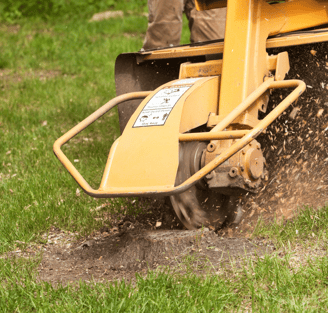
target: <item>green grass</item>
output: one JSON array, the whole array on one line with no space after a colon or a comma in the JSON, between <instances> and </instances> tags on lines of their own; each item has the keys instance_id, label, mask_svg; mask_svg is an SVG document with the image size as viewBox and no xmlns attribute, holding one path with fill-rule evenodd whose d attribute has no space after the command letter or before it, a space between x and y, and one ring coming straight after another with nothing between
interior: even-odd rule
<instances>
[{"instance_id":1,"label":"green grass","mask_svg":"<svg viewBox=\"0 0 328 313\"><path fill-rule=\"evenodd\" d=\"M308 240L313 241L313 240L328 243L327 233L328 217L328 205L320 210L316 210L310 207L306 207L296 212L297 218L289 220L280 220L282 221L268 224L265 224L260 220L252 236L270 238L274 242L276 246L283 246L287 243L304 242Z\"/></svg>"},{"instance_id":2,"label":"green grass","mask_svg":"<svg viewBox=\"0 0 328 313\"><path fill-rule=\"evenodd\" d=\"M0 198L0 252L10 250L16 240L27 242L34 240L52 225L84 234L100 226L100 222L96 222L90 210L100 205L105 200L96 200L83 194L76 196L78 186L54 156L52 150L52 146L55 140L106 102L115 96L114 70L115 60L120 53L137 51L141 48L147 25L147 18L140 15L125 14L124 19L112 19L100 22L88 23L86 19L56 20L45 21L38 19L23 19L12 25L0 23L0 69L4 78L0 80ZM119 135L118 114L114 110L68 143L63 149L71 160L78 160L75 164L78 169L94 187L98 187L111 144ZM185 42L189 35L188 27L185 20L183 36ZM112 209L124 207L126 203L122 200Z\"/></svg>"},{"instance_id":3,"label":"green grass","mask_svg":"<svg viewBox=\"0 0 328 313\"><path fill-rule=\"evenodd\" d=\"M15 22L17 19L27 17L36 17L41 18L44 20L58 19L60 18L64 19L81 18L86 19L91 17L95 13L111 10L122 10L126 12L145 12L147 9L147 0L127 0L123 1L113 0L102 0L104 1L90 0L86 1L76 0L65 1L59 0L49 0L45 1L35 0L2 0L0 4L0 21L5 21L11 23Z\"/></svg>"},{"instance_id":4,"label":"green grass","mask_svg":"<svg viewBox=\"0 0 328 313\"><path fill-rule=\"evenodd\" d=\"M5 76L0 82L0 253L13 249L16 241L37 242L41 240L40 235L53 226L85 234L101 226L93 209L105 201L96 200L83 194L76 195L77 184L63 168L52 152L52 142L115 95L114 78L114 60L119 53L140 50L148 20L143 16L127 14L123 20L117 19L88 24L85 19L63 20L22 20L13 25L0 24L0 73ZM298 266L292 264L293 251L288 248L307 240L327 246L326 233L328 211L328 207L318 211L307 209L301 212L298 218L291 221L267 225L259 224L255 234L266 238L285 248L283 257L274 255L248 260L240 267L226 267L216 275L210 274L205 277L196 277L190 269L185 276L166 270L159 272L149 272L147 277L137 277L135 287L122 281L115 284L105 283L82 282L78 285L54 286L37 280L36 270L39 260L9 259L0 259L0 312L170 312L235 312L239 311L268 312L323 312L328 310L328 260L326 256L307 260L307 255ZM80 160L74 163L95 188L100 180L110 145L119 134L117 112L107 115L63 148L71 160ZM115 200L111 209L138 210L137 201L134 207L129 206L122 200ZM187 43L189 36L185 19L182 43Z\"/></svg>"},{"instance_id":5,"label":"green grass","mask_svg":"<svg viewBox=\"0 0 328 313\"><path fill-rule=\"evenodd\" d=\"M268 256L264 258L245 262L242 268L227 268L222 274L200 277L190 273L179 275L168 271L154 272L149 272L146 277L136 275L136 281L134 286L123 281L114 283L104 283L82 282L74 285L56 286L43 282L37 282L33 269L37 263L22 260L12 261L0 260L2 288L0 288L0 312L85 312L89 311L96 312L238 312L250 311L255 312L323 312L328 310L328 261L327 257L316 259L297 269L290 267L288 255L282 259L275 256Z\"/></svg>"},{"instance_id":6,"label":"green grass","mask_svg":"<svg viewBox=\"0 0 328 313\"><path fill-rule=\"evenodd\" d=\"M138 16L128 16L123 20L117 19L94 23L82 21L54 23L19 21L18 31L12 32L4 23L0 27L0 40L3 74L7 76L0 81L0 198L0 251L11 249L15 240L28 242L53 225L61 228L72 229L82 233L99 226L89 211L105 201L91 198L83 194L76 196L77 185L63 168L53 154L52 147L55 140L106 102L115 96L114 71L114 63L117 55L123 52L139 50L142 45L143 35L147 26L147 18ZM71 160L78 160L77 167L95 187L99 184L110 146L119 133L117 113L109 114L72 141L64 148Z\"/></svg>"}]
</instances>

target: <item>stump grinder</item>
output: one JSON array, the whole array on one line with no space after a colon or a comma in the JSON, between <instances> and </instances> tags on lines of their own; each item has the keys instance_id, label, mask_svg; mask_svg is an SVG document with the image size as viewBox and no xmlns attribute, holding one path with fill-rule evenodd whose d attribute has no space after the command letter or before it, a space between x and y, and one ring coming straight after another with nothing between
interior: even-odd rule
<instances>
[{"instance_id":1,"label":"stump grinder","mask_svg":"<svg viewBox=\"0 0 328 313\"><path fill-rule=\"evenodd\" d=\"M225 39L215 41L119 55L116 61L115 74L117 97L111 100L56 141L54 145L54 153L85 192L92 197L169 197L176 214L187 229L194 229L203 226L218 229L225 223L239 223L242 213L241 199L260 192L260 196L268 190L268 185L275 186L272 195L287 193L289 186L282 191L276 175L279 171L290 177L293 165L302 163L302 169L310 173L313 168L309 161L313 158L320 166L319 181L321 195L327 195L327 119L328 99L325 103L328 86L326 82L328 71L328 1L318 0L295 0L277 1L255 0L195 0L198 11L227 7ZM94 191L62 152L61 146L117 105L118 107L121 135L112 145L99 189ZM301 96L308 84L311 97ZM272 172L276 179L275 183L271 178ZM300 120L295 117L295 112L299 114ZM292 125L296 120L299 126Z\"/></svg>"}]
</instances>

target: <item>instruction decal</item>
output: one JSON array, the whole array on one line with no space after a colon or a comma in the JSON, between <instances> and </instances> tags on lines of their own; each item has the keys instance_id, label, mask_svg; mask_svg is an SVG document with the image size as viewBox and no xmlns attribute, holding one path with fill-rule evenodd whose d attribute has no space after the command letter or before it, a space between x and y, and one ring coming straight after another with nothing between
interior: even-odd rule
<instances>
[{"instance_id":1,"label":"instruction decal","mask_svg":"<svg viewBox=\"0 0 328 313\"><path fill-rule=\"evenodd\" d=\"M133 126L135 128L139 127L162 126L164 125L170 113L178 101L181 97L192 85L186 85L182 86L172 86L164 88L158 91L148 102L144 107L140 113Z\"/></svg>"}]
</instances>

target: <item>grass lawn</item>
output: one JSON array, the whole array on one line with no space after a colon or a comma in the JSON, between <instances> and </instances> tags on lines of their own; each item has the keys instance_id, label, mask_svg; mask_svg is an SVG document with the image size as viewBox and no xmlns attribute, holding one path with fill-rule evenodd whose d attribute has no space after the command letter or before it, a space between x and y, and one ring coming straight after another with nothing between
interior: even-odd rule
<instances>
[{"instance_id":1,"label":"grass lawn","mask_svg":"<svg viewBox=\"0 0 328 313\"><path fill-rule=\"evenodd\" d=\"M109 100L115 96L114 71L114 63L118 54L128 51L138 51L142 45L143 35L147 25L147 18L140 16L129 16L125 18L93 23L78 20L58 23L50 23L25 21L13 26L1 25L0 32L1 65L0 96L0 160L0 192L2 200L0 206L0 234L1 250L11 249L16 240L28 242L40 233L45 231L52 225L81 232L87 231L96 226L90 210L103 200L95 200L83 194L76 196L77 185L65 171L54 156L52 150L53 141ZM119 134L117 113L105 117L66 146L65 151L87 178L97 186L100 180L110 145Z\"/></svg>"},{"instance_id":2,"label":"grass lawn","mask_svg":"<svg viewBox=\"0 0 328 313\"><path fill-rule=\"evenodd\" d=\"M114 73L114 64L117 54L136 51L141 48L147 25L147 17L126 13L124 19L114 19L90 24L85 20L50 21L22 20L13 25L0 24L0 254L15 249L19 242L40 242L40 234L48 231L51 226L84 234L103 226L95 218L93 209L105 201L92 198L79 191L76 183L53 155L52 146L55 140L106 102L115 96ZM308 239L308 246L312 247L320 242L321 250L327 246L326 233L328 207L316 213L311 210L306 211L294 222L285 227L275 224L269 227L260 226L257 230L258 235L275 239L284 252L284 256L277 254L260 259L245 261L244 266L203 278L197 277L190 272L182 276L167 271L150 273L147 277L138 277L135 286L120 282L116 284L97 284L82 282L78 285L54 286L38 281L35 269L39 260L9 259L0 258L0 308L1 312L166 312L218 312L222 311L289 312L328 311L328 256L320 256L300 262L299 267L291 266L292 251L300 239ZM64 147L65 152L87 179L95 188L100 181L110 145L119 136L118 117L115 113L107 115ZM113 201L112 210L125 210L127 206L123 199ZM186 20L181 43L189 41Z\"/></svg>"},{"instance_id":3,"label":"grass lawn","mask_svg":"<svg viewBox=\"0 0 328 313\"><path fill-rule=\"evenodd\" d=\"M301 213L299 217L291 223L287 224L286 235L275 242L285 246L273 254L258 258L247 259L238 267L233 264L217 273L201 277L196 276L191 270L182 275L167 269L149 272L145 278L137 275L135 285L128 284L123 281L115 283L105 283L81 282L77 284L60 285L54 286L48 283L38 281L35 272L38 261L19 259L0 260L0 308L1 312L88 312L211 312L325 312L328 308L328 259L326 255L327 246L326 227L320 227L321 223L315 222L311 225L307 220L307 216L316 216L322 218L327 226L328 207L318 212L308 209ZM276 224L268 227L261 226L261 231L268 234L268 239L274 240L272 229L281 233L284 228ZM298 234L302 235L302 242L293 235L293 225L297 225L300 230ZM324 252L320 255L316 252Z\"/></svg>"},{"instance_id":4,"label":"grass lawn","mask_svg":"<svg viewBox=\"0 0 328 313\"><path fill-rule=\"evenodd\" d=\"M272 256L267 258L246 264L243 269L228 271L223 275L201 278L191 274L182 276L174 275L168 272L154 273L149 273L146 278L137 277L136 286L128 285L123 281L116 284L105 284L81 283L77 286L59 286L55 288L45 283L37 283L31 275L27 266L20 264L6 264L5 271L9 272L10 279L0 291L0 308L2 312L70 312L217 312L318 312L326 312L328 305L328 294L327 290L328 278L328 263L327 258L318 259L295 271L289 268L288 258L280 259ZM15 271L14 275L9 271Z\"/></svg>"}]
</instances>

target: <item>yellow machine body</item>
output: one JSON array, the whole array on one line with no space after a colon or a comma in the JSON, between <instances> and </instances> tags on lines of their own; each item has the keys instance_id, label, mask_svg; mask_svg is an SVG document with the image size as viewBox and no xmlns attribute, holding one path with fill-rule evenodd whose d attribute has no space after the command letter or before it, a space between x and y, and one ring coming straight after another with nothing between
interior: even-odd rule
<instances>
[{"instance_id":1,"label":"yellow machine body","mask_svg":"<svg viewBox=\"0 0 328 313\"><path fill-rule=\"evenodd\" d=\"M174 187L179 160L179 134L184 133L199 126L207 123L208 117L211 113L216 113L218 102L218 77L206 77L208 78L177 80L160 87L148 96L134 113L120 138L116 148L111 150L100 189L104 190L112 188L126 188L159 191Z\"/></svg>"},{"instance_id":2,"label":"yellow machine body","mask_svg":"<svg viewBox=\"0 0 328 313\"><path fill-rule=\"evenodd\" d=\"M104 197L164 195L174 195L184 192L206 177L213 188L221 188L220 181L222 175L214 181L215 175L210 175L220 166L230 168L229 175L225 179L229 180L240 177L240 189L254 188L265 175L263 168L265 161L255 138L260 134L295 101L306 88L304 82L297 80L284 80L290 66L287 51L272 56L267 53L267 48L297 45L328 40L328 28L316 33L297 33L297 31L320 26L328 23L328 1L316 0L296 0L273 4L263 0L230 0L226 1L204 0L196 0L196 5L199 10L203 10L227 6L226 28L224 42L214 42L199 46L185 46L145 52L137 54L137 63L164 59L168 62L180 58L223 54L223 57L203 62L184 62L179 67L179 79L167 82L154 90L135 92L120 96L110 101L92 115L56 141L54 151L58 158L85 191L95 197ZM123 132L111 148L102 181L98 190L92 189L62 152L61 146L101 116L118 104L139 98L145 98L132 115ZM178 184L176 178L179 165L179 145L183 142L206 142L207 148L201 161L203 166L183 182ZM263 119L259 120L259 111L266 113L271 88L294 88L289 95L272 111ZM207 127L205 132L194 131L201 126Z\"/></svg>"}]
</instances>

